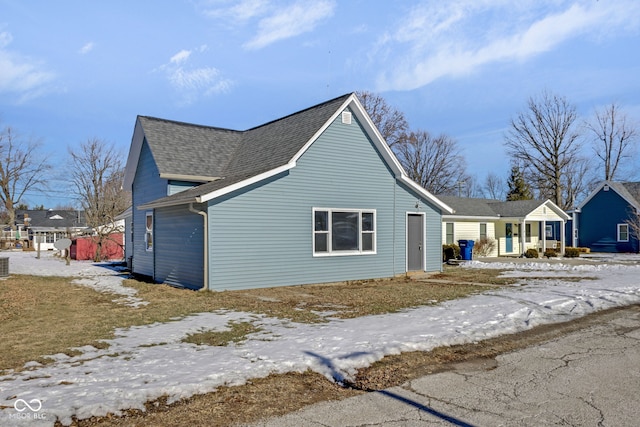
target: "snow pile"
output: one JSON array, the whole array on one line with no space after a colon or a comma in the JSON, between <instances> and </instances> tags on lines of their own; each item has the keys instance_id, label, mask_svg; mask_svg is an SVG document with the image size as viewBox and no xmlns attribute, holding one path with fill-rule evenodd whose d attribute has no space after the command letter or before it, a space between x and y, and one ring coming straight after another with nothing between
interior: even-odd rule
<instances>
[{"instance_id":1,"label":"snow pile","mask_svg":"<svg viewBox=\"0 0 640 427\"><path fill-rule=\"evenodd\" d=\"M80 419L114 413L129 408L144 409L144 402L167 395L171 401L214 390L222 385L240 385L250 379L280 373L311 369L338 383L386 355L415 350L429 350L439 346L465 343L525 330L537 325L565 321L602 309L640 303L640 267L636 265L605 265L569 266L562 264L485 264L474 262L473 267L506 268L516 277L544 274L545 278L526 281L524 285L504 288L434 306L408 310L400 313L331 321L323 324L300 324L248 313L228 312L203 313L171 322L117 330L116 338L106 341L110 346L104 350L84 346L80 356L55 355L56 362L43 367L32 361L26 371L0 376L1 391L0 396L0 425L52 426L56 420L67 426L74 415ZM181 342L188 334L204 330L224 330L230 321L248 321L263 329L243 343L224 347L201 346ZM21 402L41 402L41 408L29 418L17 416L19 408L29 415ZM589 279L563 281L568 274ZM13 407L20 398L20 405Z\"/></svg>"},{"instance_id":2,"label":"snow pile","mask_svg":"<svg viewBox=\"0 0 640 427\"><path fill-rule=\"evenodd\" d=\"M119 268L113 263L96 263L89 261L78 261L72 260L68 266L64 258L60 258L57 251L42 251L38 259L36 252L9 251L0 253L0 257L9 256L9 269L11 274L72 277L78 277L72 283L90 287L99 292L112 293L119 296L114 302L134 307L149 304L136 296L137 290L123 286L122 281L127 276L122 274L123 268Z\"/></svg>"}]
</instances>

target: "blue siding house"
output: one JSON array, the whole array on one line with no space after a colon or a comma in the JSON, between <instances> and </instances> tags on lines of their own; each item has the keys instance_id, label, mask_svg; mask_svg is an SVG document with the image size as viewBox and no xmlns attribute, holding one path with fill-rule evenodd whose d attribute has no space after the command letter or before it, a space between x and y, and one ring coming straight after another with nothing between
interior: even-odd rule
<instances>
[{"instance_id":1,"label":"blue siding house","mask_svg":"<svg viewBox=\"0 0 640 427\"><path fill-rule=\"evenodd\" d=\"M125 187L132 191L133 215L132 273L152 278L156 282L194 289L229 290L391 277L413 271L441 271L441 213L452 213L451 208L409 179L354 94L348 94L245 131L238 131L141 116L137 117L125 173Z\"/></svg>"},{"instance_id":2,"label":"blue siding house","mask_svg":"<svg viewBox=\"0 0 640 427\"><path fill-rule=\"evenodd\" d=\"M588 247L594 252L614 252L623 253L628 252L637 253L640 249L638 238L631 224L637 223L640 206L640 182L621 182L603 181L595 189L576 209L573 213L572 234L578 237L575 246Z\"/></svg>"}]
</instances>

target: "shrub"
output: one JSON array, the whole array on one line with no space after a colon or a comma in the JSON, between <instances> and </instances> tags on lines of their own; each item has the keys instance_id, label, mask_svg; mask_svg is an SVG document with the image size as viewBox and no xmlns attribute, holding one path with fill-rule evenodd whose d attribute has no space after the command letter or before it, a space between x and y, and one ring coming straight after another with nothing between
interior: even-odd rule
<instances>
[{"instance_id":1,"label":"shrub","mask_svg":"<svg viewBox=\"0 0 640 427\"><path fill-rule=\"evenodd\" d=\"M579 247L576 249L578 249L580 253L589 254L590 252L590 248L586 247Z\"/></svg>"},{"instance_id":2,"label":"shrub","mask_svg":"<svg viewBox=\"0 0 640 427\"><path fill-rule=\"evenodd\" d=\"M458 245L454 244L444 244L443 247L443 261L445 262L451 259L458 259L460 255L460 249Z\"/></svg>"},{"instance_id":3,"label":"shrub","mask_svg":"<svg viewBox=\"0 0 640 427\"><path fill-rule=\"evenodd\" d=\"M552 248L547 248L544 253L544 257L550 258L558 256L556 250Z\"/></svg>"},{"instance_id":4,"label":"shrub","mask_svg":"<svg viewBox=\"0 0 640 427\"><path fill-rule=\"evenodd\" d=\"M572 258L579 257L581 252L579 248L571 247L566 247L564 256L568 258Z\"/></svg>"},{"instance_id":5,"label":"shrub","mask_svg":"<svg viewBox=\"0 0 640 427\"><path fill-rule=\"evenodd\" d=\"M537 249L533 248L529 248L531 249L527 249L524 255L527 258L538 258L539 256Z\"/></svg>"},{"instance_id":6,"label":"shrub","mask_svg":"<svg viewBox=\"0 0 640 427\"><path fill-rule=\"evenodd\" d=\"M473 253L479 256L489 256L496 248L496 241L493 239L484 237L486 238L482 238L475 242L473 249Z\"/></svg>"}]
</instances>

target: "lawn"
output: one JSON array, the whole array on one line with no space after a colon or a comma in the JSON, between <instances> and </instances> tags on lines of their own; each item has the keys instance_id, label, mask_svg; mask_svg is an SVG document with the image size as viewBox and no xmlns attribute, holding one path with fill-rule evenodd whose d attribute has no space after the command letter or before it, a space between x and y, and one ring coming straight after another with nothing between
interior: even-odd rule
<instances>
[{"instance_id":1,"label":"lawn","mask_svg":"<svg viewBox=\"0 0 640 427\"><path fill-rule=\"evenodd\" d=\"M62 353L73 355L80 352L73 347L91 345L105 349L116 328L170 321L195 313L225 309L258 313L299 322L326 322L330 318L346 318L395 312L422 305L431 305L485 291L489 288L512 283L515 279L499 278L499 270L476 270L448 267L443 273L416 279L403 277L394 279L219 292L195 292L127 279L123 285L137 289L138 297L150 303L136 308L113 302L115 296L72 283L70 278L13 275L0 283L0 371L20 370L28 360L48 363L47 355ZM250 422L266 416L282 414L314 402L351 396L380 382L380 374L388 384L398 376L374 368L358 378L358 387L342 388L313 372L274 375L236 387L224 387L215 392L167 405L163 399L148 404L146 412L128 411L125 418L109 417L79 421L76 425L231 425L231 421ZM223 333L190 334L183 341L209 345L226 345L230 342L241 342L245 335L257 331L251 323L236 323ZM406 359L401 370L396 364L396 372L406 372ZM410 360L421 360L419 356L413 355Z\"/></svg>"},{"instance_id":2,"label":"lawn","mask_svg":"<svg viewBox=\"0 0 640 427\"><path fill-rule=\"evenodd\" d=\"M487 287L474 284L479 282L496 286L506 284L509 280L498 278L499 270L477 270L449 268L444 272L419 281L406 278L272 288L241 291L209 292L196 292L127 279L123 285L135 288L141 298L150 304L135 308L113 302L113 294L100 293L84 286L72 284L70 278L13 275L0 283L0 359L0 370L19 369L27 362L33 360L46 364L44 355L62 353L74 355L73 348L88 345L104 348L105 344L99 340L112 339L114 329L157 322L166 322L195 313L225 309L258 313L299 322L325 322L327 317L346 318L394 312L422 305L430 305L484 291ZM240 340L247 331L236 327L238 337L227 337L228 341Z\"/></svg>"}]
</instances>

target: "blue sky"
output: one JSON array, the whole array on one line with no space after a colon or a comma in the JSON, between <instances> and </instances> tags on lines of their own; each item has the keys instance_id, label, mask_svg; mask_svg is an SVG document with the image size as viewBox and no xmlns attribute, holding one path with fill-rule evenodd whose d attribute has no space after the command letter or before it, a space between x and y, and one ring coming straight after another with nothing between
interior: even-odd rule
<instances>
[{"instance_id":1,"label":"blue sky","mask_svg":"<svg viewBox=\"0 0 640 427\"><path fill-rule=\"evenodd\" d=\"M412 129L448 134L458 141L467 160L469 172L481 182L489 171L506 176L510 164L503 147L503 137L511 118L524 108L528 98L545 90L567 97L585 118L606 104L617 101L630 118L640 121L640 3L636 0L520 0L403 1L263 0L86 1L0 0L0 125L13 127L24 136L41 140L43 153L49 154L55 167L50 176L52 189L45 195L29 193L23 202L53 207L75 203L64 178L69 165L67 151L88 139L99 138L115 144L126 157L137 114L241 130L246 129L349 92L363 89L381 94L389 104L404 112Z\"/></svg>"}]
</instances>

